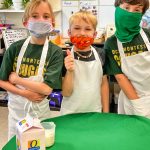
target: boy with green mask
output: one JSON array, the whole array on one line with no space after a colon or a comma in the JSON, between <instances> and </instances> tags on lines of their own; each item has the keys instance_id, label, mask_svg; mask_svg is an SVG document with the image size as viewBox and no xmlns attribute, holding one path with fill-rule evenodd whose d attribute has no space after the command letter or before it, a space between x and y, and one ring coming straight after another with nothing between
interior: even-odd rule
<instances>
[{"instance_id":1,"label":"boy with green mask","mask_svg":"<svg viewBox=\"0 0 150 150\"><path fill-rule=\"evenodd\" d=\"M118 100L118 113L122 114L135 115L139 115L144 116L150 118L150 60L150 42L149 44L150 33L147 29L143 29L140 27L140 23L142 16L146 11L149 7L149 0L116 0L115 3L116 10L115 13L115 21L116 31L114 35L106 40L104 48L106 53L106 57L105 68L108 75L114 75L121 89Z\"/></svg>"}]
</instances>

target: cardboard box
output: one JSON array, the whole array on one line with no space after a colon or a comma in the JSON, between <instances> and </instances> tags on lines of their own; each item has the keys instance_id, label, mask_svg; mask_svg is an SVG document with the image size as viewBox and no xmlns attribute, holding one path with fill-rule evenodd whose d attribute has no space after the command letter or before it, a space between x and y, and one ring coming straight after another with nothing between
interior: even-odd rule
<instances>
[{"instance_id":1,"label":"cardboard box","mask_svg":"<svg viewBox=\"0 0 150 150\"><path fill-rule=\"evenodd\" d=\"M17 131L16 140L17 150L45 150L45 131L41 124L40 125L40 120L36 118L33 118L29 116L26 117L18 122L16 125L17 127Z\"/></svg>"}]
</instances>

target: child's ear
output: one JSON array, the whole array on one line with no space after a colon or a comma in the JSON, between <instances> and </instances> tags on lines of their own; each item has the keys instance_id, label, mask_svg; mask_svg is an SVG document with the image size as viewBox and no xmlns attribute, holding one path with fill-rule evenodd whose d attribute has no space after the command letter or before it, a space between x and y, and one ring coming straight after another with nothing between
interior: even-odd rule
<instances>
[{"instance_id":1,"label":"child's ear","mask_svg":"<svg viewBox=\"0 0 150 150\"><path fill-rule=\"evenodd\" d=\"M26 21L24 22L23 23L24 27L27 27L27 21Z\"/></svg>"},{"instance_id":2,"label":"child's ear","mask_svg":"<svg viewBox=\"0 0 150 150\"><path fill-rule=\"evenodd\" d=\"M95 39L97 35L97 32L95 30L94 37Z\"/></svg>"},{"instance_id":3,"label":"child's ear","mask_svg":"<svg viewBox=\"0 0 150 150\"><path fill-rule=\"evenodd\" d=\"M68 29L68 34L69 38L71 35L71 31L72 30Z\"/></svg>"},{"instance_id":4,"label":"child's ear","mask_svg":"<svg viewBox=\"0 0 150 150\"><path fill-rule=\"evenodd\" d=\"M52 24L54 28L55 26L55 21L56 20L52 19Z\"/></svg>"}]
</instances>

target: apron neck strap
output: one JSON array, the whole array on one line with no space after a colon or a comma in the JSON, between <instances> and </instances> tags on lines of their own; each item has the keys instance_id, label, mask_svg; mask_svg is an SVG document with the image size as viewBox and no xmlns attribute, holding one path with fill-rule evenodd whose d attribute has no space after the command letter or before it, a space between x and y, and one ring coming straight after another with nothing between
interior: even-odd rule
<instances>
[{"instance_id":1,"label":"apron neck strap","mask_svg":"<svg viewBox=\"0 0 150 150\"><path fill-rule=\"evenodd\" d=\"M93 51L95 58L96 61L100 61L101 64L100 56L99 58L98 54L93 46L91 46L91 50Z\"/></svg>"},{"instance_id":2,"label":"apron neck strap","mask_svg":"<svg viewBox=\"0 0 150 150\"><path fill-rule=\"evenodd\" d=\"M43 48L41 56L38 70L38 74L36 75L41 76L42 76L43 72L43 70L45 63L47 55L48 49L48 43L49 43L47 38L46 38ZM16 73L19 74L20 64L21 66L22 59L26 50L31 38L31 36L27 38L22 47L18 56L17 62Z\"/></svg>"},{"instance_id":3,"label":"apron neck strap","mask_svg":"<svg viewBox=\"0 0 150 150\"><path fill-rule=\"evenodd\" d=\"M101 62L97 53L94 47L91 46L91 48L90 46L91 50L94 54L96 60L99 61L100 61L101 64ZM71 49L71 53L72 53L74 59L74 50L73 52L74 48L74 45Z\"/></svg>"},{"instance_id":4,"label":"apron neck strap","mask_svg":"<svg viewBox=\"0 0 150 150\"><path fill-rule=\"evenodd\" d=\"M49 44L47 37L46 40L44 44L41 57L39 66L38 71L38 75L42 76L43 72L43 70L45 63L47 55L48 49L48 42Z\"/></svg>"},{"instance_id":5,"label":"apron neck strap","mask_svg":"<svg viewBox=\"0 0 150 150\"><path fill-rule=\"evenodd\" d=\"M150 50L150 43L144 31L143 30L142 28L140 31L140 33L144 41L144 43L145 43L148 50L149 52ZM122 43L117 39L117 42L118 48L121 58L125 58L125 53L124 52Z\"/></svg>"},{"instance_id":6,"label":"apron neck strap","mask_svg":"<svg viewBox=\"0 0 150 150\"><path fill-rule=\"evenodd\" d=\"M119 51L121 58L125 58L125 53L124 52L122 43L118 40L118 37L117 39L118 51Z\"/></svg>"},{"instance_id":7,"label":"apron neck strap","mask_svg":"<svg viewBox=\"0 0 150 150\"><path fill-rule=\"evenodd\" d=\"M23 57L29 42L31 38L31 36L29 36L26 40L21 48L20 52L18 56L17 62L16 73L19 74L19 71L22 60Z\"/></svg>"},{"instance_id":8,"label":"apron neck strap","mask_svg":"<svg viewBox=\"0 0 150 150\"><path fill-rule=\"evenodd\" d=\"M140 33L141 35L148 50L149 52L150 50L150 43L144 31L143 30L142 28L140 31Z\"/></svg>"}]
</instances>

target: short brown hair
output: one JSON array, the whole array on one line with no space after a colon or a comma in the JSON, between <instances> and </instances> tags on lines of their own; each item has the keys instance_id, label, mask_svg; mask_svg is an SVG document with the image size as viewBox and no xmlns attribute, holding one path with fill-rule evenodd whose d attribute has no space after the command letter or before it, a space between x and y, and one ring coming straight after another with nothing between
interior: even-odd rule
<instances>
[{"instance_id":1,"label":"short brown hair","mask_svg":"<svg viewBox=\"0 0 150 150\"><path fill-rule=\"evenodd\" d=\"M149 0L115 0L114 6L116 7L121 5L119 4L127 3L132 5L141 4L143 6L143 10L142 13L144 14L149 7Z\"/></svg>"},{"instance_id":2,"label":"short brown hair","mask_svg":"<svg viewBox=\"0 0 150 150\"><path fill-rule=\"evenodd\" d=\"M22 20L23 22L27 22L32 13L32 12L36 7L40 5L41 2L44 2L48 4L50 11L51 16L52 18L52 22L54 26L55 24L55 20L54 15L50 2L47 0L32 0L28 2L26 6L24 14Z\"/></svg>"},{"instance_id":3,"label":"short brown hair","mask_svg":"<svg viewBox=\"0 0 150 150\"><path fill-rule=\"evenodd\" d=\"M91 23L95 31L96 29L97 23L97 19L95 15L91 12L89 11L81 10L77 12L72 15L69 20L69 24L70 28L72 24L73 24L74 20L78 19L83 20L88 23Z\"/></svg>"}]
</instances>

